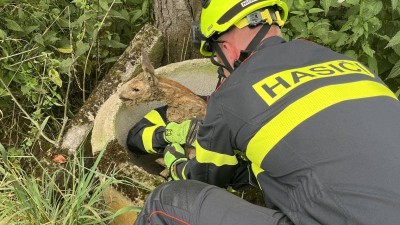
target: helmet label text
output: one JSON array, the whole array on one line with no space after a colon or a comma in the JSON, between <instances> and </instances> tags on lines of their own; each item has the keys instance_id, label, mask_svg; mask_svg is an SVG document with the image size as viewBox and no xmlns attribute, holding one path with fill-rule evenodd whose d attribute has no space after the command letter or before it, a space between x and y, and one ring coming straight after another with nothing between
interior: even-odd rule
<instances>
[{"instance_id":1,"label":"helmet label text","mask_svg":"<svg viewBox=\"0 0 400 225\"><path fill-rule=\"evenodd\" d=\"M252 3L257 1L259 0L246 0L242 2L241 5L243 8Z\"/></svg>"}]
</instances>

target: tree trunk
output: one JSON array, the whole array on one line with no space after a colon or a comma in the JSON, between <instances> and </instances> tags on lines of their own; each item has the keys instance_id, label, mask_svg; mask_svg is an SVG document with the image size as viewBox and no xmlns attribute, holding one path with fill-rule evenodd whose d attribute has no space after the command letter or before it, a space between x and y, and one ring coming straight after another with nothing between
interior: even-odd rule
<instances>
[{"instance_id":1,"label":"tree trunk","mask_svg":"<svg viewBox=\"0 0 400 225\"><path fill-rule=\"evenodd\" d=\"M162 31L164 39L164 51L162 65L194 58L200 58L201 56L198 49L193 48L192 43L191 25L194 20L198 21L201 10L201 4L200 0L156 0L153 4L155 19L155 26Z\"/></svg>"}]
</instances>

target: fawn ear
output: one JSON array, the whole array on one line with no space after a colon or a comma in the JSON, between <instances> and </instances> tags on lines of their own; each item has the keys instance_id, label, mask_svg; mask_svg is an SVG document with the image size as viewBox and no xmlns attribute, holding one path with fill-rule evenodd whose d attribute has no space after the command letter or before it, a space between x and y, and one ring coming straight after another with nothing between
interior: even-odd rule
<instances>
[{"instance_id":1,"label":"fawn ear","mask_svg":"<svg viewBox=\"0 0 400 225\"><path fill-rule=\"evenodd\" d=\"M142 50L142 67L143 71L147 72L153 75L154 75L154 68L151 63L147 53L145 50Z\"/></svg>"},{"instance_id":2,"label":"fawn ear","mask_svg":"<svg viewBox=\"0 0 400 225\"><path fill-rule=\"evenodd\" d=\"M155 74L154 68L151 63L147 53L143 49L142 51L142 63L143 75L146 80L153 86L157 85L158 80Z\"/></svg>"}]
</instances>

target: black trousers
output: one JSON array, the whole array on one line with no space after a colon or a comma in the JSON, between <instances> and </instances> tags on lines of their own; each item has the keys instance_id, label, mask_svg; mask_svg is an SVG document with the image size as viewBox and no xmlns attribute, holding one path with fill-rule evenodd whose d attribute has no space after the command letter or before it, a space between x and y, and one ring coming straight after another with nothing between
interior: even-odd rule
<instances>
[{"instance_id":1,"label":"black trousers","mask_svg":"<svg viewBox=\"0 0 400 225\"><path fill-rule=\"evenodd\" d=\"M136 220L135 225L159 225L163 224L176 225L253 225L259 224L266 225L289 225L293 224L288 217L278 211L252 204L234 195L229 193L225 190L215 186L206 184L198 181L185 180L183 181L172 181L162 185L153 191L148 198L143 209Z\"/></svg>"}]
</instances>

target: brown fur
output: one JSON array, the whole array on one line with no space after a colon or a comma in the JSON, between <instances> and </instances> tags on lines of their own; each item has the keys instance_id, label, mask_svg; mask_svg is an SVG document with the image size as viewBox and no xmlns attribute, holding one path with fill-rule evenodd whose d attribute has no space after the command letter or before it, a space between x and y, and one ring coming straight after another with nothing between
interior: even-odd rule
<instances>
[{"instance_id":1,"label":"brown fur","mask_svg":"<svg viewBox=\"0 0 400 225\"><path fill-rule=\"evenodd\" d=\"M146 102L159 101L165 102L168 106L167 113L167 117L168 121L172 121L180 123L186 120L195 118L202 119L204 118L206 111L206 102L195 94L188 88L177 82L163 77L156 76L154 72L154 68L151 64L146 53L142 52L142 64L143 72L122 86L120 90L120 97L126 104L133 105ZM185 146L186 155L190 158L192 158L196 155L193 147Z\"/></svg>"},{"instance_id":2,"label":"brown fur","mask_svg":"<svg viewBox=\"0 0 400 225\"><path fill-rule=\"evenodd\" d=\"M155 75L153 66L151 64L146 53L142 53L142 64L143 72L136 77L129 81L121 87L120 98L128 104L133 105L154 101L160 101L164 102L168 105L167 118L169 121L182 122L188 119L197 118L204 119L206 108L206 102L195 94L188 88L177 82L163 77L159 77Z\"/></svg>"}]
</instances>

